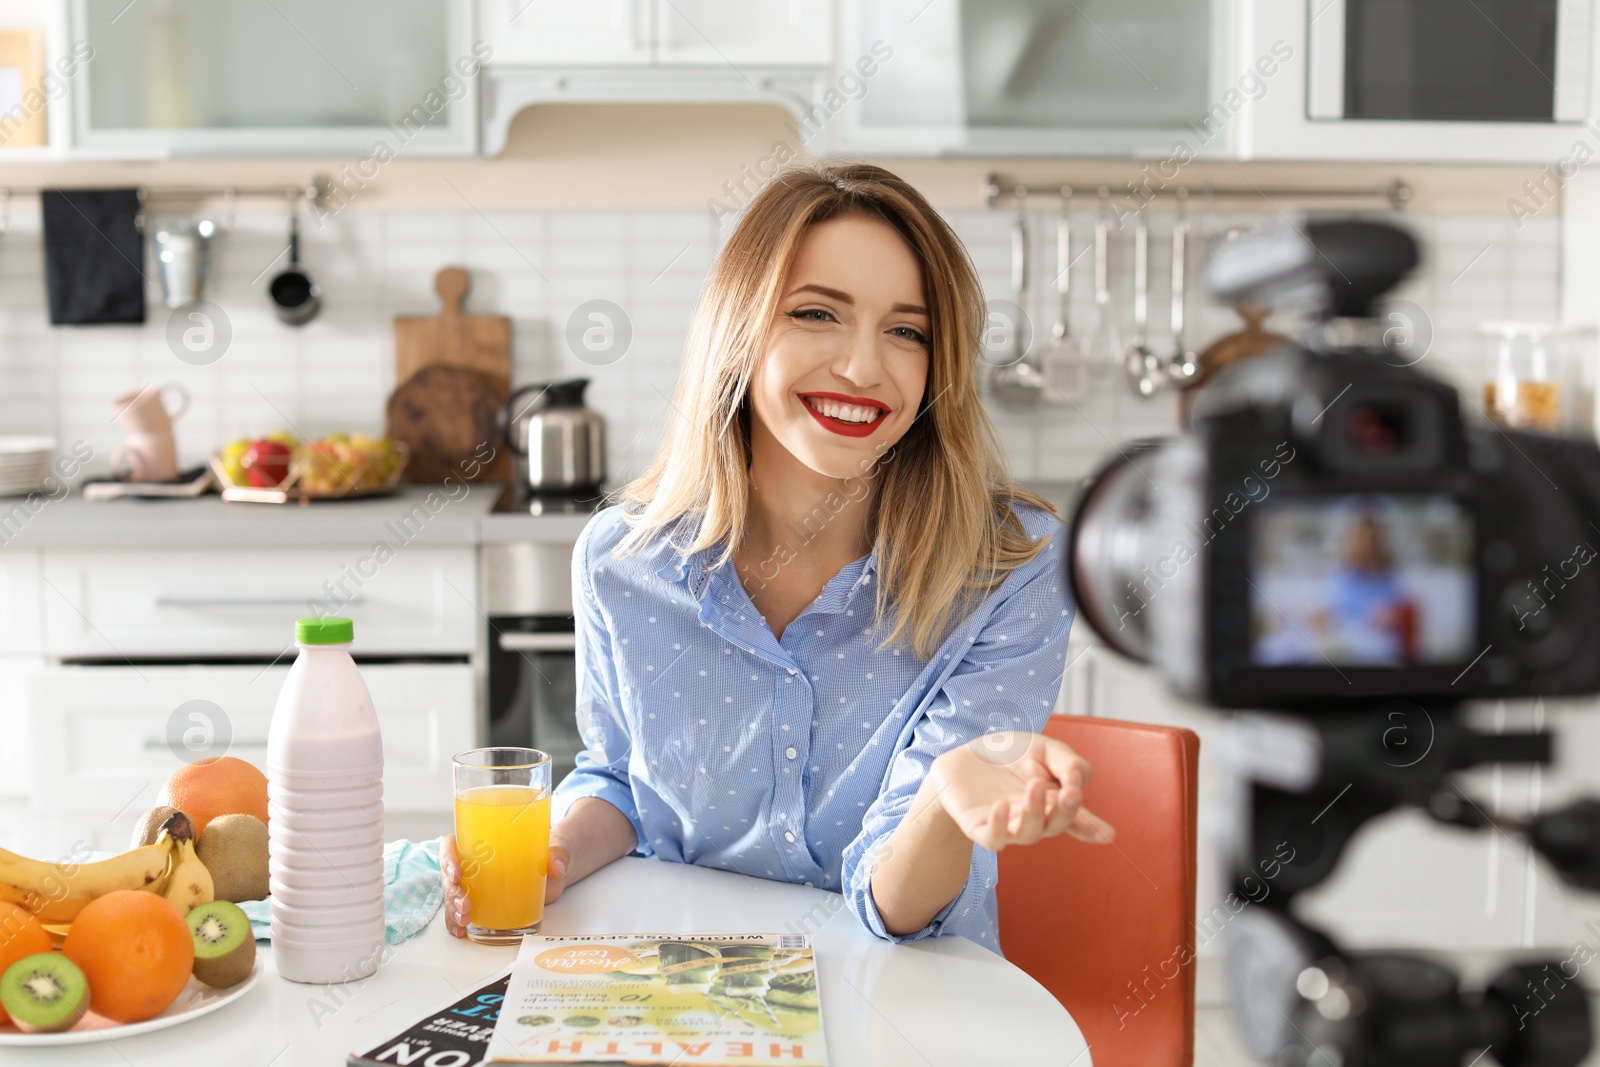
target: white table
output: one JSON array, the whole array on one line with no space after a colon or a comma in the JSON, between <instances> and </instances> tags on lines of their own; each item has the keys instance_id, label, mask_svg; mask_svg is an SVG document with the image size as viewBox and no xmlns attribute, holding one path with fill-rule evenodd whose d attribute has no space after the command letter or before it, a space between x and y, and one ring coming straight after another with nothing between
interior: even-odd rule
<instances>
[{"instance_id":1,"label":"white table","mask_svg":"<svg viewBox=\"0 0 1600 1067\"><path fill-rule=\"evenodd\" d=\"M991 1064L1091 1067L1084 1039L1070 1016L1048 992L1019 969L973 942L953 936L896 946L871 937L835 893L693 866L625 858L596 873L546 910L543 933L796 931L814 933L821 1001L831 1067L972 1067ZM307 986L278 979L267 944L260 945L268 972L242 999L194 1022L159 1032L94 1044L34 1050L0 1048L0 1065L36 1067L170 1067L175 1063L260 1067L340 1067L348 1053L369 1047L470 990L513 960L516 950L479 946L452 938L438 917L423 934L398 947L373 978L340 986Z\"/></svg>"}]
</instances>

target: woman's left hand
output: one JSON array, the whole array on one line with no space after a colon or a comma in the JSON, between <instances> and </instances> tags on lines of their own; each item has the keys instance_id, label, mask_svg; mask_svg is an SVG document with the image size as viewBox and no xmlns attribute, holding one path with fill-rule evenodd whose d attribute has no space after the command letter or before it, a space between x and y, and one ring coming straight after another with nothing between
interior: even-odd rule
<instances>
[{"instance_id":1,"label":"woman's left hand","mask_svg":"<svg viewBox=\"0 0 1600 1067\"><path fill-rule=\"evenodd\" d=\"M1110 843L1115 837L1113 827L1082 806L1082 788L1090 776L1090 765L1067 744L1052 738L1021 731L1004 731L987 734L936 758L927 783L935 789L940 804L966 836L979 845L997 851L1011 844L1029 844L1064 832L1090 843Z\"/></svg>"}]
</instances>

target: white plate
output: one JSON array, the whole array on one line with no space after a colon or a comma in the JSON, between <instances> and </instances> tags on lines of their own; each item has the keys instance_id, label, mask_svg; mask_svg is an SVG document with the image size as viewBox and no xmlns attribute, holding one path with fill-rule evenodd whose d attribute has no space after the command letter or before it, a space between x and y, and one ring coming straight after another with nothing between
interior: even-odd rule
<instances>
[{"instance_id":1,"label":"white plate","mask_svg":"<svg viewBox=\"0 0 1600 1067\"><path fill-rule=\"evenodd\" d=\"M188 984L171 1005L156 1017L136 1023L120 1024L91 1012L71 1030L59 1033L24 1034L8 1023L0 1026L0 1047L32 1047L89 1043L130 1036L176 1026L214 1011L238 999L256 985L263 973L264 961L258 956L250 975L241 983L224 990L212 989L191 976Z\"/></svg>"},{"instance_id":2,"label":"white plate","mask_svg":"<svg viewBox=\"0 0 1600 1067\"><path fill-rule=\"evenodd\" d=\"M0 437L0 454L8 454L38 452L53 452L56 446L56 442L53 438L38 436L7 435Z\"/></svg>"}]
</instances>

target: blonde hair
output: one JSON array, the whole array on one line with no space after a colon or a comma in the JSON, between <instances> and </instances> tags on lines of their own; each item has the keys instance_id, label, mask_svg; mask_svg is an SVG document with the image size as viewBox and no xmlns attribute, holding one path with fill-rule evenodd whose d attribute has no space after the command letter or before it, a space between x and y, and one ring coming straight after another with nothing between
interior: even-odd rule
<instances>
[{"instance_id":1,"label":"blonde hair","mask_svg":"<svg viewBox=\"0 0 1600 1067\"><path fill-rule=\"evenodd\" d=\"M906 240L921 266L931 327L929 373L918 416L898 443L866 474L879 482L868 522L878 547L877 623L894 622L882 647L907 639L917 657L928 659L973 601L1043 550L1047 539L1031 540L1010 504L1019 500L1054 513L1049 502L1013 484L992 424L979 399L977 371L986 312L982 289L964 247L948 225L913 187L881 166L850 164L786 169L773 177L751 201L716 261L691 325L673 403L677 413L648 471L618 492L630 531L617 547L619 555L635 551L688 517L699 520L691 542L673 546L683 553L723 545L712 567L727 565L744 534L747 517L750 434L747 392L799 247L811 226L848 214L864 214L884 220Z\"/></svg>"}]
</instances>

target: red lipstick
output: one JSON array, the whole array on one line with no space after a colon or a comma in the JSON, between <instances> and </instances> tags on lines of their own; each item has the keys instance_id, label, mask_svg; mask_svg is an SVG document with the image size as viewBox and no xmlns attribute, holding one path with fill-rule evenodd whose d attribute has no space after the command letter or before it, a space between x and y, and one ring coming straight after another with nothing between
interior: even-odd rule
<instances>
[{"instance_id":1,"label":"red lipstick","mask_svg":"<svg viewBox=\"0 0 1600 1067\"><path fill-rule=\"evenodd\" d=\"M890 408L881 402L873 399L831 392L810 392L800 395L803 408L822 426L833 433L851 437L865 437L874 432L890 413ZM877 408L880 412L877 418L865 423L852 423L823 414L804 401L808 396L855 405Z\"/></svg>"}]
</instances>

